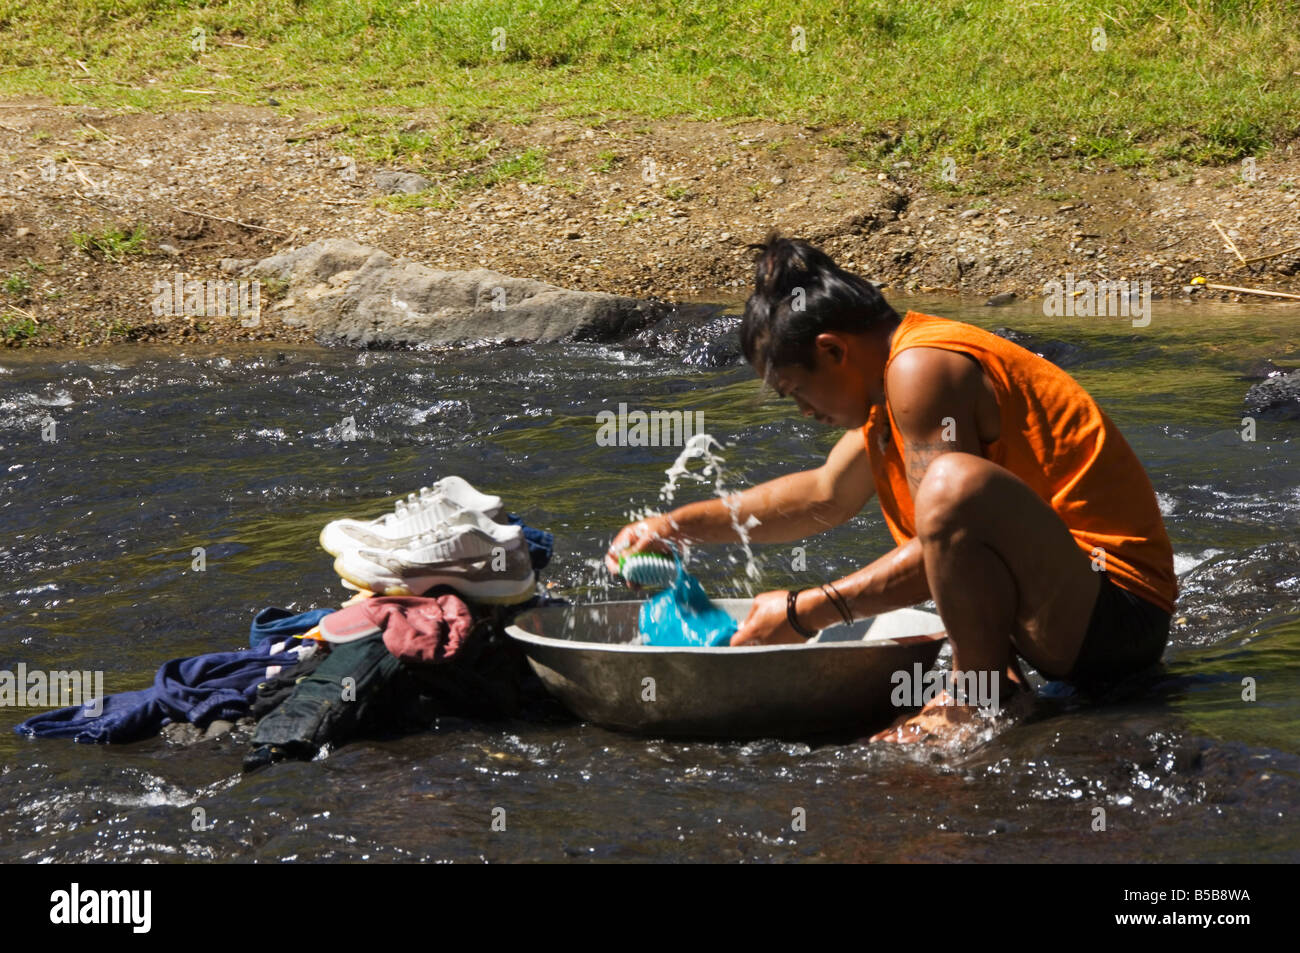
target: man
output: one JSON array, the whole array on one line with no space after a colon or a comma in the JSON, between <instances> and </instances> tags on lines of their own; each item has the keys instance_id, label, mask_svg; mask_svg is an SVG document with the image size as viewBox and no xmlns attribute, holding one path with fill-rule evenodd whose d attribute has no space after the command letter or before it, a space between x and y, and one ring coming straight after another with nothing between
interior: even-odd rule
<instances>
[{"instance_id":1,"label":"man","mask_svg":"<svg viewBox=\"0 0 1300 953\"><path fill-rule=\"evenodd\" d=\"M1047 676L1093 689L1155 664L1163 654L1177 590L1171 549L1152 486L1130 446L1088 394L1065 372L1021 347L972 325L910 311L901 319L870 282L840 269L820 249L772 232L761 246L740 332L743 352L763 380L820 422L846 430L821 467L780 477L737 494L735 514L721 499L693 503L625 527L615 537L605 562L615 572L620 551L664 550L668 542L734 542L733 521L758 520L749 537L757 542L786 542L810 536L851 519L876 494L896 549L829 587L761 593L730 644L794 643L850 614L858 619L933 598L952 644L954 673L987 673L1001 699L1015 688L1017 655ZM914 715L904 715L874 740L914 740L930 733L947 736L972 720L975 709L946 693Z\"/></svg>"}]
</instances>

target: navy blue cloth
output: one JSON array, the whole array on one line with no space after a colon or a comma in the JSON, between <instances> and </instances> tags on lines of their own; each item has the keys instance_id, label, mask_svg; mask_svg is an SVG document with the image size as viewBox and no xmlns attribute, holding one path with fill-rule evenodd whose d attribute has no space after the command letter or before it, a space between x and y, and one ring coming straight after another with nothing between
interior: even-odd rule
<instances>
[{"instance_id":1,"label":"navy blue cloth","mask_svg":"<svg viewBox=\"0 0 1300 953\"><path fill-rule=\"evenodd\" d=\"M168 661L158 670L152 687L103 697L100 715L89 714L83 706L66 707L31 717L14 728L16 734L38 737L60 737L88 743L127 743L157 734L166 723L186 720L202 727L214 719L233 720L248 714L259 684L265 680L268 665L297 665L299 638L278 652L269 651L276 644L265 640L256 648L234 652L215 653Z\"/></svg>"},{"instance_id":2,"label":"navy blue cloth","mask_svg":"<svg viewBox=\"0 0 1300 953\"><path fill-rule=\"evenodd\" d=\"M293 615L290 610L278 607L268 607L260 610L255 616L250 628L250 647L256 647L259 642L274 638L282 640L288 637L302 634L317 625L321 618L338 610L330 609L314 609Z\"/></svg>"},{"instance_id":3,"label":"navy blue cloth","mask_svg":"<svg viewBox=\"0 0 1300 953\"><path fill-rule=\"evenodd\" d=\"M534 570L539 570L545 567L549 562L553 552L554 538L552 533L527 526L518 515L511 513L506 515L510 524L521 526L526 543L528 547L531 565Z\"/></svg>"}]
</instances>

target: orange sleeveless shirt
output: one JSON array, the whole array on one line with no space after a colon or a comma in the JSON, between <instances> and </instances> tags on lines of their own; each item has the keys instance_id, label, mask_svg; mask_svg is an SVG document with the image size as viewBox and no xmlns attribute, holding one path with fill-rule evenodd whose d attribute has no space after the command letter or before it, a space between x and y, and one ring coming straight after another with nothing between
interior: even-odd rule
<instances>
[{"instance_id":1,"label":"orange sleeveless shirt","mask_svg":"<svg viewBox=\"0 0 1300 953\"><path fill-rule=\"evenodd\" d=\"M968 354L978 361L994 387L1001 423L999 440L983 446L984 456L1021 478L1059 515L1082 550L1092 556L1097 548L1104 550L1104 567L1115 583L1172 613L1177 592L1172 550L1151 482L1131 447L1090 395L1062 369L1013 343L972 325L909 310L894 333L886 369L899 352L912 347L932 347ZM915 537L914 509L901 454L901 438L886 399L886 407L874 406L862 430L884 518L898 546Z\"/></svg>"}]
</instances>

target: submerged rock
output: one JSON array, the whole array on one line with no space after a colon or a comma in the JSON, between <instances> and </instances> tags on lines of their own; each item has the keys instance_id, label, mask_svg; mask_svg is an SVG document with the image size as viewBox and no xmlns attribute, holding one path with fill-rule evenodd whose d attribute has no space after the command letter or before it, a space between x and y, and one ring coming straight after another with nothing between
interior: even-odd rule
<instances>
[{"instance_id":1,"label":"submerged rock","mask_svg":"<svg viewBox=\"0 0 1300 953\"><path fill-rule=\"evenodd\" d=\"M526 342L564 340L617 340L648 325L686 310L666 303L597 292L580 292L529 279L513 278L490 270L440 271L346 239L327 239L266 258L244 269L246 276L277 279L286 283L286 296L271 308L286 324L309 327L321 343L343 343L364 347L416 345L446 345L468 342Z\"/></svg>"},{"instance_id":2,"label":"submerged rock","mask_svg":"<svg viewBox=\"0 0 1300 953\"><path fill-rule=\"evenodd\" d=\"M695 305L664 318L640 330L627 342L632 346L673 356L678 356L684 364L702 367L723 367L738 364L743 361L738 332L740 321L739 316L719 314L716 306Z\"/></svg>"},{"instance_id":3,"label":"submerged rock","mask_svg":"<svg viewBox=\"0 0 1300 953\"><path fill-rule=\"evenodd\" d=\"M991 332L1040 356L1062 368L1080 364L1086 357L1084 350L1077 345L1055 339L1042 339L1033 334L1004 327L998 327Z\"/></svg>"},{"instance_id":4,"label":"submerged rock","mask_svg":"<svg viewBox=\"0 0 1300 953\"><path fill-rule=\"evenodd\" d=\"M256 727L256 720L246 716L234 721L214 719L204 728L188 722L173 721L162 727L160 733L163 738L174 745L189 746L220 738L228 733L233 734L237 732L249 733Z\"/></svg>"},{"instance_id":5,"label":"submerged rock","mask_svg":"<svg viewBox=\"0 0 1300 953\"><path fill-rule=\"evenodd\" d=\"M1262 380L1300 370L1300 368L1279 366L1267 358L1259 358L1248 364L1240 376L1241 380Z\"/></svg>"},{"instance_id":6,"label":"submerged rock","mask_svg":"<svg viewBox=\"0 0 1300 953\"><path fill-rule=\"evenodd\" d=\"M1276 419L1287 419L1300 418L1300 369L1286 373L1278 373L1251 386L1245 397L1245 403L1249 413Z\"/></svg>"}]
</instances>

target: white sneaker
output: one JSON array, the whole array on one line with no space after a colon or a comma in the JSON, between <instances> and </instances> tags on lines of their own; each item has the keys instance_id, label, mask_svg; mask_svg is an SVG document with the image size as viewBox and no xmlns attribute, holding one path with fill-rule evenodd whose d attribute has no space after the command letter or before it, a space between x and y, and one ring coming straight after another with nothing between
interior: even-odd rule
<instances>
[{"instance_id":1,"label":"white sneaker","mask_svg":"<svg viewBox=\"0 0 1300 953\"><path fill-rule=\"evenodd\" d=\"M510 603L525 601L533 595L535 579L521 527L494 523L480 512L461 509L442 528L419 535L411 546L395 549L347 549L335 560L334 567L341 578L380 596L421 595L438 585L450 585L467 598L483 602Z\"/></svg>"},{"instance_id":2,"label":"white sneaker","mask_svg":"<svg viewBox=\"0 0 1300 953\"><path fill-rule=\"evenodd\" d=\"M320 545L332 555L338 556L347 550L361 548L390 550L410 547L420 535L440 528L459 511L470 510L482 513L489 518L502 510L500 497L477 492L466 480L453 476L438 481L431 487L425 487L396 502L393 512L372 520L341 519L330 522L322 530L319 537Z\"/></svg>"},{"instance_id":3,"label":"white sneaker","mask_svg":"<svg viewBox=\"0 0 1300 953\"><path fill-rule=\"evenodd\" d=\"M438 480L429 491L429 495L438 496L460 509L477 511L491 518L498 516L501 510L502 502L499 496L479 492L464 479L454 475Z\"/></svg>"}]
</instances>

